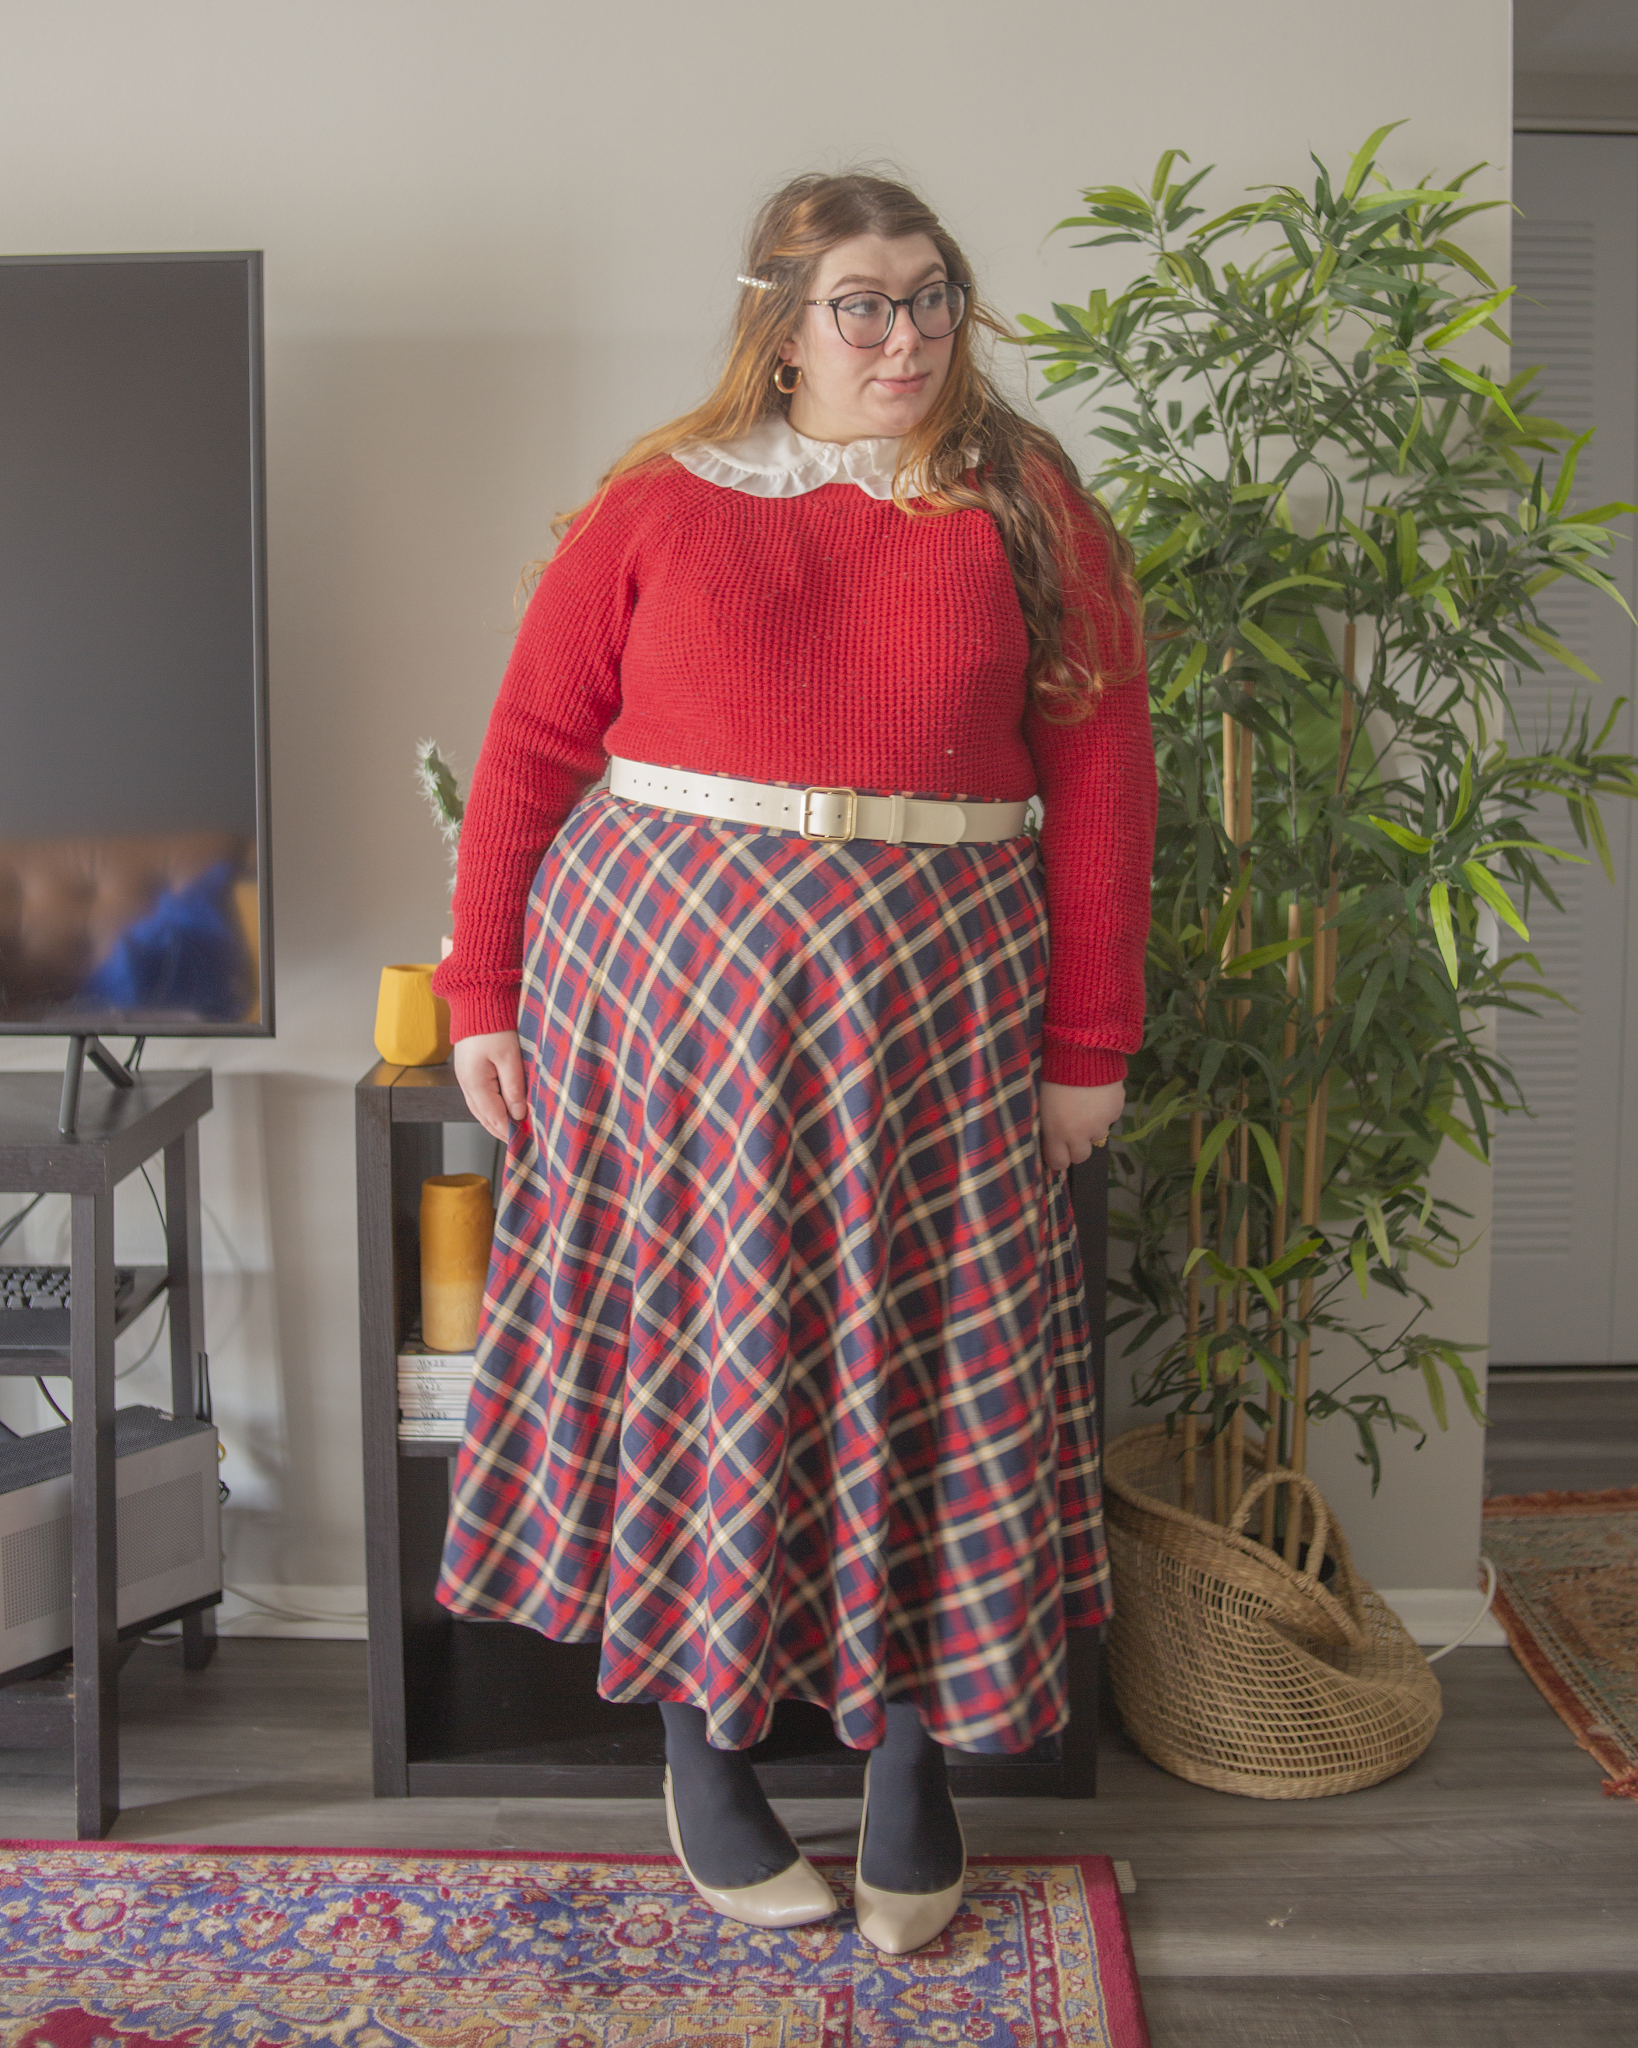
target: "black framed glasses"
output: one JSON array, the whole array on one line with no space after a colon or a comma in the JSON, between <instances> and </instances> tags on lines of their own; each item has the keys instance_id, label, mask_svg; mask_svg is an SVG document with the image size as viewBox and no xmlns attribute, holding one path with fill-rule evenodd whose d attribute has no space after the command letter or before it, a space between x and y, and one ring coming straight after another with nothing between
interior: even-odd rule
<instances>
[{"instance_id":1,"label":"black framed glasses","mask_svg":"<svg viewBox=\"0 0 1638 2048\"><path fill-rule=\"evenodd\" d=\"M854 348L869 349L882 345L890 336L899 306L905 308L918 332L926 339L943 339L954 333L966 315L970 284L941 279L924 285L908 298L894 299L887 294L870 290L855 291L832 298L810 300L805 303L831 308L841 338Z\"/></svg>"}]
</instances>

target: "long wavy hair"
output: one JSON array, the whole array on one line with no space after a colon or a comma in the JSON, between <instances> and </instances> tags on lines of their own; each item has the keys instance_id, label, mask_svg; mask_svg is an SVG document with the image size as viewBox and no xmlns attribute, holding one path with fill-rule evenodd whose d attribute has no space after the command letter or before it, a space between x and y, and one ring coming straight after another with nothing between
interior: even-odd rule
<instances>
[{"instance_id":1,"label":"long wavy hair","mask_svg":"<svg viewBox=\"0 0 1638 2048\"><path fill-rule=\"evenodd\" d=\"M1085 662L1073 660L1064 645L1065 564L1073 554L1062 488L1053 490L1051 471L1089 511L1106 535L1114 604L1137 633L1140 610L1130 546L1053 435L1013 407L997 388L974 350L977 331L1003 337L1009 331L972 289L967 317L955 331L947 374L929 415L902 439L894 499L907 514L939 514L970 507L988 512L1002 540L1029 638L1028 683L1043 716L1074 723L1092 711L1117 650L1102 645L1093 614L1082 611L1080 636ZM957 244L921 198L902 183L869 174L805 174L786 183L757 213L746 248L744 272L771 289L742 288L720 378L702 405L637 440L606 472L591 507L614 480L685 447L733 442L772 414L788 416L789 399L772 384L780 348L802 323L820 259L840 242L869 233L892 239L921 235L932 241L950 279L970 283L974 274ZM571 512L555 523L561 535L579 514Z\"/></svg>"}]
</instances>

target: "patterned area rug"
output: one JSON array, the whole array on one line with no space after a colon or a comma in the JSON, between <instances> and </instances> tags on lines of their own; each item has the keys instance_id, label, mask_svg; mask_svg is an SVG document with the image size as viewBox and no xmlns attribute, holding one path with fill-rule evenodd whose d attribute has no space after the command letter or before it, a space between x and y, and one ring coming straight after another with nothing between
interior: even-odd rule
<instances>
[{"instance_id":1,"label":"patterned area rug","mask_svg":"<svg viewBox=\"0 0 1638 2048\"><path fill-rule=\"evenodd\" d=\"M1515 1653L1552 1706L1609 1775L1602 1789L1610 1795L1638 1799L1638 1488L1587 1493L1557 1492L1493 1497L1484 1503L1484 1548L1498 1569L1495 1609Z\"/></svg>"},{"instance_id":2,"label":"patterned area rug","mask_svg":"<svg viewBox=\"0 0 1638 2048\"><path fill-rule=\"evenodd\" d=\"M1147 2048L1148 2041L1113 1866L1101 1856L974 1860L961 1913L936 1941L907 1958L886 1958L861 1939L851 1918L848 1862L818 1858L843 1905L835 1919L784 1932L749 1929L711 1913L668 1857L186 1848L0 1843L0 2048L274 2048L322 2042L332 2048L933 2048Z\"/></svg>"}]
</instances>

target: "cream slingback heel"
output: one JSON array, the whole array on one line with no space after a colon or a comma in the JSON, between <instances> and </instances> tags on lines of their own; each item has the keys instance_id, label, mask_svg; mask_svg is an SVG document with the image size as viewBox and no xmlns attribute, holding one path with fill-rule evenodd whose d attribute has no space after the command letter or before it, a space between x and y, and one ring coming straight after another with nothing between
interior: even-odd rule
<instances>
[{"instance_id":1,"label":"cream slingback heel","mask_svg":"<svg viewBox=\"0 0 1638 2048\"><path fill-rule=\"evenodd\" d=\"M886 1954L905 1954L930 1942L951 1921L962 1902L966 1864L965 1841L957 1814L957 1828L962 1837L963 1875L949 1888L930 1894L894 1892L870 1886L856 1870L854 1897L858 1927L863 1937ZM868 1819L870 1762L867 1758L864 1787L864 1808L861 1818L858 1855L861 1865Z\"/></svg>"},{"instance_id":2,"label":"cream slingback heel","mask_svg":"<svg viewBox=\"0 0 1638 2048\"><path fill-rule=\"evenodd\" d=\"M672 1790L669 1764L664 1773L664 1798L669 1838L674 1852L698 1895L719 1914L753 1926L778 1927L796 1926L829 1917L837 1911L837 1900L823 1877L800 1852L796 1862L773 1877L751 1886L733 1888L711 1887L701 1882L690 1869L683 1849Z\"/></svg>"}]
</instances>

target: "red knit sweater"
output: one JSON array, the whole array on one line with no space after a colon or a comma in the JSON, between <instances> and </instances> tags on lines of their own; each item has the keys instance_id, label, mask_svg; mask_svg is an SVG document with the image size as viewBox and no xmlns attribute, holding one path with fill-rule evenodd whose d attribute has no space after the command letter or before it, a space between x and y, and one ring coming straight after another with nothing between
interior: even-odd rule
<instances>
[{"instance_id":1,"label":"red knit sweater","mask_svg":"<svg viewBox=\"0 0 1638 2048\"><path fill-rule=\"evenodd\" d=\"M1026 633L1000 537L983 511L914 517L844 481L791 498L763 498L705 481L667 458L618 480L561 544L528 605L477 763L459 847L452 953L433 983L450 1004L453 1037L516 1028L526 903L543 851L611 754L655 765L770 781L992 802L1040 795L1051 951L1043 1078L1080 1086L1118 1080L1140 1040L1156 786L1140 642L1110 599L1106 541L1082 506L1065 639L1073 647L1080 611L1096 619L1107 673L1126 676L1080 724L1051 724L1025 699Z\"/></svg>"}]
</instances>

